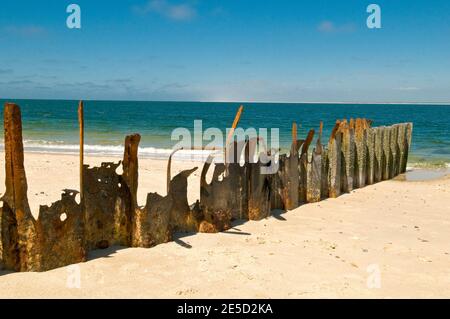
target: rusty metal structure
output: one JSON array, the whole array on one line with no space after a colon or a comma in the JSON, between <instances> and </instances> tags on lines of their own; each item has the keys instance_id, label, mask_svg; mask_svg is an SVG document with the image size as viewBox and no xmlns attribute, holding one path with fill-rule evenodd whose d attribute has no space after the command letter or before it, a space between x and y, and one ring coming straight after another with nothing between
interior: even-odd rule
<instances>
[{"instance_id":1,"label":"rusty metal structure","mask_svg":"<svg viewBox=\"0 0 450 319\"><path fill-rule=\"evenodd\" d=\"M289 154L280 154L277 159L271 150L254 147L260 140L233 141L230 135L227 139L227 147L234 158L215 164L211 182L207 183L206 176L213 163L213 156L208 157L201 171L200 182L200 199L190 206L187 197L188 178L198 167L183 171L172 178L170 174L171 157L169 157L167 195L163 196L156 193L149 193L144 207L140 207L137 202L139 133L125 137L123 160L116 163L102 163L100 167L90 167L84 163L84 130L83 105L81 101L78 110L80 129L80 190L64 190L60 200L48 206L40 206L38 218L34 218L30 210L27 195L27 182L24 165L21 114L19 106L8 102L4 107L5 182L6 190L1 200L0 217L0 267L17 271L44 271L71 264L85 261L90 250L101 249L114 245L133 247L149 247L171 241L175 232L220 232L231 228L233 220L258 220L268 217L273 209L292 210L300 205L338 196L354 189L392 178L401 173L405 172L412 133L412 123L397 124L387 127L371 127L371 121L364 119L337 120L326 146L322 144L322 122L313 151L308 151L314 139L315 130L310 130L305 139L298 139L296 122L292 127L292 143ZM279 169L270 174L263 174L262 169L277 160ZM243 109L241 106L231 128L236 128ZM118 166L122 167L123 174L116 173ZM80 201L75 200L80 192Z\"/></svg>"}]
</instances>

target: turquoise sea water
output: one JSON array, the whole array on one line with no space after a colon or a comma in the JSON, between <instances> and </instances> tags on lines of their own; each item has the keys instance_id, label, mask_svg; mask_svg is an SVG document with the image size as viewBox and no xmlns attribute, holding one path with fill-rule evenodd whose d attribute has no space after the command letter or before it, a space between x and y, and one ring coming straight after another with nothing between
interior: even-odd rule
<instances>
[{"instance_id":1,"label":"turquoise sea water","mask_svg":"<svg viewBox=\"0 0 450 319\"><path fill-rule=\"evenodd\" d=\"M165 102L106 101L85 101L85 143L87 153L110 154L123 154L122 146L125 135L132 133L142 134L140 156L155 157L166 157L172 146L177 142L171 140L171 131L178 127L185 127L193 132L194 120L203 120L203 128L216 127L223 130L230 127L239 104L244 104L244 110L239 126L245 128L251 127L260 128L280 128L280 143L282 148L288 148L291 138L291 129L292 121L300 123L299 138L305 137L308 130L312 128L317 130L320 120L324 121L324 142L326 142L336 119L364 117L373 120L373 126L388 125L401 122L414 122L412 148L408 163L412 166L450 166L450 106L442 105L348 104L299 104L263 103ZM23 134L26 151L76 153L78 149L77 101L57 100L7 100L21 105L23 121ZM0 100L2 106L6 100Z\"/></svg>"}]
</instances>

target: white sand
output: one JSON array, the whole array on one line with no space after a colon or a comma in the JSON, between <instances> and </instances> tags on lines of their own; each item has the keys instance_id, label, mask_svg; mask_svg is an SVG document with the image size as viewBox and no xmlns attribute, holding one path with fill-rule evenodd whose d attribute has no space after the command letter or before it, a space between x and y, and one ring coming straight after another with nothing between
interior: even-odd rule
<instances>
[{"instance_id":1,"label":"white sand","mask_svg":"<svg viewBox=\"0 0 450 319\"><path fill-rule=\"evenodd\" d=\"M302 206L292 211L257 222L247 222L236 226L228 232L217 234L197 234L181 237L175 241L149 249L119 248L91 252L89 262L41 273L20 273L0 272L0 298L10 297L103 298L157 298L246 297L253 298L362 297L450 297L450 176L436 180L420 182L388 181L363 188L337 198ZM78 157L69 155L26 154L26 165L29 188L28 194L33 213L37 214L39 204L49 204L59 198L59 190L65 188L78 188ZM165 194L165 161L140 159L139 203L144 204L147 191ZM199 196L199 171L189 179L189 197L191 202ZM176 170L194 167L194 162L175 163ZM80 274L80 289L71 280L78 269ZM87 163L96 164L105 158L87 157ZM4 180L4 168L0 172L0 181ZM0 154L0 164L2 168L4 154Z\"/></svg>"}]
</instances>

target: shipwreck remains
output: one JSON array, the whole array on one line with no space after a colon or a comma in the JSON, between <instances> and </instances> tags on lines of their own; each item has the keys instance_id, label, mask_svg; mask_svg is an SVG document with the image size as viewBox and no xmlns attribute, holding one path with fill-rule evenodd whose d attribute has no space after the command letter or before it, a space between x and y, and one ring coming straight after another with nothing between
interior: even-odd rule
<instances>
[{"instance_id":1,"label":"shipwreck remains","mask_svg":"<svg viewBox=\"0 0 450 319\"><path fill-rule=\"evenodd\" d=\"M34 218L30 210L27 195L27 182L24 165L21 113L18 105L6 102L4 110L5 179L6 191L1 199L0 218L0 268L18 271L43 271L85 261L90 250L101 249L114 245L134 247L150 247L171 241L174 232L220 232L230 228L233 220L258 220L268 217L273 209L291 210L302 204L337 197L343 193L394 177L399 174L405 172L412 134L412 123L395 124L391 126L371 127L371 121L364 119L337 120L327 143L322 145L322 122L313 150L309 150L314 139L315 131L311 129L305 139L298 139L296 122L292 127L292 142L289 154L280 154L277 159L273 150L257 146L265 142L258 139L241 141L234 141L232 134L239 121L243 108L239 109L227 140L223 163L215 163L210 184L206 180L207 171L211 168L214 156L209 156L201 171L200 182L200 199L190 206L187 197L188 178L198 167L183 171L172 178L170 174L172 155L169 159L167 174L167 196L162 196L156 193L149 193L144 207L140 207L137 202L139 133L125 137L123 160L116 163L102 163L100 167L90 167L84 164L84 129L83 106L81 101L78 110L80 129L80 190L64 190L60 199L49 206L40 206L38 218ZM271 161L276 161L279 169L269 174L262 173ZM123 174L116 173L121 165Z\"/></svg>"}]
</instances>

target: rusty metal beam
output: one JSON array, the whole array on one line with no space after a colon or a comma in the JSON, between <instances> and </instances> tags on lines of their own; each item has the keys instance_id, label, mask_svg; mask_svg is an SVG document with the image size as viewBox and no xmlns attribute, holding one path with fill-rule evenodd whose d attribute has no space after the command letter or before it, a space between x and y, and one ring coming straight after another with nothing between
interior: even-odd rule
<instances>
[{"instance_id":1,"label":"rusty metal beam","mask_svg":"<svg viewBox=\"0 0 450 319\"><path fill-rule=\"evenodd\" d=\"M133 207L137 207L137 200L138 178L138 150L141 137L139 134L134 134L132 135L126 136L124 146L124 154L122 163L123 169L123 173L122 175L125 181L129 188L132 197L132 201Z\"/></svg>"},{"instance_id":2,"label":"rusty metal beam","mask_svg":"<svg viewBox=\"0 0 450 319\"><path fill-rule=\"evenodd\" d=\"M8 256L7 260L10 267L12 261L15 260L14 270L23 271L34 271L39 269L39 260L38 241L35 222L30 210L27 195L27 182L24 164L24 156L22 136L22 129L21 112L18 105L11 103L6 103L4 107L5 153L5 182L6 188L5 193L1 200L3 201L3 214L8 215L8 219L14 223L12 226L14 229L10 235L13 240L12 247L7 247L7 251L18 255L14 256ZM11 249L15 249L14 253Z\"/></svg>"}]
</instances>

